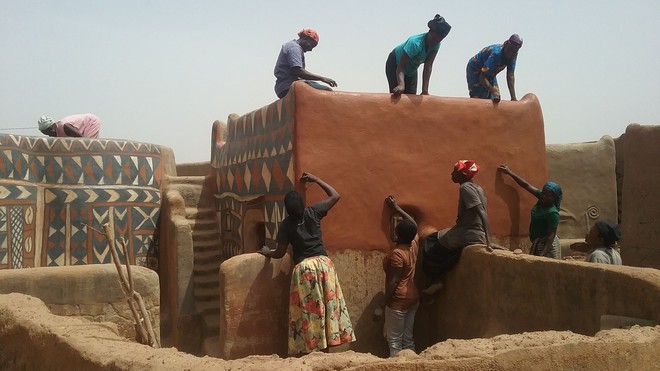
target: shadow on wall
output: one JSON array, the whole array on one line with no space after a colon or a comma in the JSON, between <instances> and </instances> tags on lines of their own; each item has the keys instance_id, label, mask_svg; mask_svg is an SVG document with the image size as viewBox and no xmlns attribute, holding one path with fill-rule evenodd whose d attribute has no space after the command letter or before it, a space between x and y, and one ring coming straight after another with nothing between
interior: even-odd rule
<instances>
[{"instance_id":1,"label":"shadow on wall","mask_svg":"<svg viewBox=\"0 0 660 371\"><path fill-rule=\"evenodd\" d=\"M520 197L516 187L505 183L502 174L498 172L495 181L495 194L510 201L506 204L510 220L519 220L521 211L520 202ZM512 223L508 236L516 236L523 235L527 232L521 232L519 224Z\"/></svg>"}]
</instances>

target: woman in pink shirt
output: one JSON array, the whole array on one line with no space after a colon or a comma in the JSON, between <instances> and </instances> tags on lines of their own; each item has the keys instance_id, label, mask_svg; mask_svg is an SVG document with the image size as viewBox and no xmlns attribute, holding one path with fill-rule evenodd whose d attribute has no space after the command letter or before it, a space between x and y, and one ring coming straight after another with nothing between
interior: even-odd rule
<instances>
[{"instance_id":1,"label":"woman in pink shirt","mask_svg":"<svg viewBox=\"0 0 660 371\"><path fill-rule=\"evenodd\" d=\"M101 124L100 119L96 116L92 114L79 114L64 117L55 123L52 118L43 115L38 121L39 130L44 134L53 137L75 137L98 138Z\"/></svg>"}]
</instances>

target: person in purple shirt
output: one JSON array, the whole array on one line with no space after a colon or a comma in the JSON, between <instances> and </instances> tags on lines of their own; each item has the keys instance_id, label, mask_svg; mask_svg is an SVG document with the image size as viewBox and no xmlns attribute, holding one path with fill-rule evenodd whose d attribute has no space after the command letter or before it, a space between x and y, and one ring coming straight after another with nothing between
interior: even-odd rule
<instances>
[{"instance_id":1,"label":"person in purple shirt","mask_svg":"<svg viewBox=\"0 0 660 371\"><path fill-rule=\"evenodd\" d=\"M38 129L44 134L53 137L74 137L97 138L99 137L101 122L99 118L92 114L78 114L65 117L56 122L51 118L47 116L41 116L38 122Z\"/></svg>"},{"instance_id":2,"label":"person in purple shirt","mask_svg":"<svg viewBox=\"0 0 660 371\"><path fill-rule=\"evenodd\" d=\"M516 101L515 84L515 77L514 73L518 51L522 46L523 42L519 35L513 34L509 39L502 44L495 44L486 47L469 60L466 70L466 75L468 86L469 94L471 98L491 99L496 103L500 101L501 97L496 75L507 67L507 83L512 101Z\"/></svg>"},{"instance_id":3,"label":"person in purple shirt","mask_svg":"<svg viewBox=\"0 0 660 371\"><path fill-rule=\"evenodd\" d=\"M305 60L304 53L312 50L318 45L319 39L318 33L312 29L303 29L298 34L299 38L296 40L292 40L282 45L274 70L276 81L274 89L278 98L282 98L287 95L292 83L298 80L303 80L312 87L322 90L333 90L328 87L313 81L320 81L335 88L338 84L332 79L309 72L305 68Z\"/></svg>"}]
</instances>

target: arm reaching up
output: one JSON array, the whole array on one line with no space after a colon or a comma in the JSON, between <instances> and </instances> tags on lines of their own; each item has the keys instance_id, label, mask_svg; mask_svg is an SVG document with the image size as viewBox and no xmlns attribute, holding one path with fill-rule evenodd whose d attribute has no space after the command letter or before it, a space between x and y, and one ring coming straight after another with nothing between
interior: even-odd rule
<instances>
[{"instance_id":1,"label":"arm reaching up","mask_svg":"<svg viewBox=\"0 0 660 371\"><path fill-rule=\"evenodd\" d=\"M319 202L321 204L325 207L325 210L329 210L339 201L340 197L339 193L330 185L321 179L311 173L303 172L300 180L305 183L310 182L317 183L324 191L329 197L324 200Z\"/></svg>"}]
</instances>

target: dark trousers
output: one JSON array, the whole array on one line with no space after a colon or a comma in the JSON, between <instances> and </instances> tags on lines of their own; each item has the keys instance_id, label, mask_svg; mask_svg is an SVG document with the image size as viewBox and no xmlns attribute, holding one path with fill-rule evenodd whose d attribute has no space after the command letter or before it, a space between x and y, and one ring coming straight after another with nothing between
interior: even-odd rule
<instances>
[{"instance_id":1,"label":"dark trousers","mask_svg":"<svg viewBox=\"0 0 660 371\"><path fill-rule=\"evenodd\" d=\"M393 50L389 55L387 59L385 67L385 71L389 86L390 94L397 85L398 87L398 82L396 74L397 65L396 60L395 53ZM418 77L417 76L417 72L416 70L413 76L408 76L404 74L404 79L405 87L404 94L416 94Z\"/></svg>"},{"instance_id":2,"label":"dark trousers","mask_svg":"<svg viewBox=\"0 0 660 371\"><path fill-rule=\"evenodd\" d=\"M423 270L427 277L434 281L441 279L443 275L454 267L459 261L463 248L459 248L453 250L446 247L441 244L437 237L437 233L432 233L422 241L422 260Z\"/></svg>"}]
</instances>

